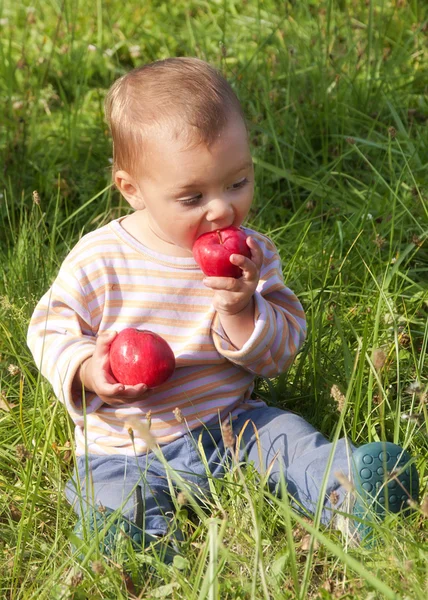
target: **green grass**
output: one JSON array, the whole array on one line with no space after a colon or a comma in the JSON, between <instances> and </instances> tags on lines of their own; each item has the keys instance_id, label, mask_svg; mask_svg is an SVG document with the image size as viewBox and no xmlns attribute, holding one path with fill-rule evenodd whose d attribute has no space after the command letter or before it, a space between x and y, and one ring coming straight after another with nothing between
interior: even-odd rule
<instances>
[{"instance_id":1,"label":"green grass","mask_svg":"<svg viewBox=\"0 0 428 600\"><path fill-rule=\"evenodd\" d=\"M272 237L281 252L286 282L301 298L308 315L308 341L289 373L272 382L259 381L259 394L276 405L299 412L331 439L346 435L357 444L380 439L399 442L413 454L421 477L422 499L427 493L427 433L428 260L427 101L427 6L415 0L289 2L247 0L110 2L79 3L71 0L27 3L0 0L0 254L2 269L0 284L0 586L4 599L162 598L185 599L426 598L427 589L427 503L404 522L392 517L377 527L380 547L345 549L337 533L304 518L270 495L254 472L234 466L224 481L213 483L215 493L196 516L177 503L176 519L186 534L182 563L168 569L151 553L132 556L127 579L117 561L78 564L68 545L75 520L62 492L73 466L72 426L47 383L39 376L25 342L28 321L37 300L50 285L65 255L82 235L129 210L110 185L109 160L111 149L102 110L104 94L114 79L137 64L174 55L194 55L216 64L236 87L249 120L258 188L248 224ZM341 412L329 393L335 384L346 396ZM384 366L375 368L374 351L380 348L385 352ZM34 203L33 190L39 193L40 203ZM418 380L420 391L408 387Z\"/></svg>"}]
</instances>

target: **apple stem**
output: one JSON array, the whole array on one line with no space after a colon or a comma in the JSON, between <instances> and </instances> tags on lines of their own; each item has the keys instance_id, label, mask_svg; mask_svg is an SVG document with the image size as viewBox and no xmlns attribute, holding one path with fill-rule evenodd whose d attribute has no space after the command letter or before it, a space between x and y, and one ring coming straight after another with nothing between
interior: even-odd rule
<instances>
[{"instance_id":1,"label":"apple stem","mask_svg":"<svg viewBox=\"0 0 428 600\"><path fill-rule=\"evenodd\" d=\"M218 236L219 242L221 244L223 244L223 241L219 230L216 231L216 232Z\"/></svg>"}]
</instances>

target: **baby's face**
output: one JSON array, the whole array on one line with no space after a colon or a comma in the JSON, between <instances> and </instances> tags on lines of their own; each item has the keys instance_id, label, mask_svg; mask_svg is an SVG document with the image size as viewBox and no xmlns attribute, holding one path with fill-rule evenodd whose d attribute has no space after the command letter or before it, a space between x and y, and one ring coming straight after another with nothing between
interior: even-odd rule
<instances>
[{"instance_id":1,"label":"baby's face","mask_svg":"<svg viewBox=\"0 0 428 600\"><path fill-rule=\"evenodd\" d=\"M191 251L194 242L201 234L233 225L240 226L248 214L253 198L254 187L253 166L245 126L241 119L232 119L213 144L208 148L203 144L187 150L183 141L170 139L165 132L150 143L150 152L145 161L144 175L136 179L151 230L161 240Z\"/></svg>"}]
</instances>

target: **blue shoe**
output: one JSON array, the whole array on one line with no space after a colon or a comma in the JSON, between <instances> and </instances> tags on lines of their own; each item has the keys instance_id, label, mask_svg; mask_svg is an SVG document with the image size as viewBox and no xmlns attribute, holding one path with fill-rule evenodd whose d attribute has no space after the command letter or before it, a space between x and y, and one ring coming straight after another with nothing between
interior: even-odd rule
<instances>
[{"instance_id":1,"label":"blue shoe","mask_svg":"<svg viewBox=\"0 0 428 600\"><path fill-rule=\"evenodd\" d=\"M355 490L355 500L352 511L355 516L365 522L356 524L356 533L360 541L371 543L373 536L373 530L370 524L374 519L383 520L388 513L408 513L411 509L409 501L417 501L419 493L419 477L415 466L409 453L399 446L389 442L373 442L360 447L352 454L352 477Z\"/></svg>"},{"instance_id":2,"label":"blue shoe","mask_svg":"<svg viewBox=\"0 0 428 600\"><path fill-rule=\"evenodd\" d=\"M110 557L114 554L119 544L125 540L129 541L135 551L141 551L147 548L153 544L155 550L161 559L166 564L171 564L178 553L178 549L165 542L165 540L149 534L145 532L127 519L121 516L111 519L115 511L104 507L101 511L97 509L93 509L84 517L79 518L75 526L73 533L75 537L82 541L82 547L85 540L90 543L98 535L99 546L99 551L104 555ZM82 561L85 557L85 553L81 552L78 557ZM78 550L78 545L74 544L73 550Z\"/></svg>"}]
</instances>

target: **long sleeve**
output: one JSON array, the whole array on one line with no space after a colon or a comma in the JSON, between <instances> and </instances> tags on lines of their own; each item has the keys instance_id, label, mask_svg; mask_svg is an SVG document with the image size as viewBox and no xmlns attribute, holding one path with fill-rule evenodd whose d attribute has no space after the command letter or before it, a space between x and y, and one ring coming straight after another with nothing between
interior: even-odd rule
<instances>
[{"instance_id":1,"label":"long sleeve","mask_svg":"<svg viewBox=\"0 0 428 600\"><path fill-rule=\"evenodd\" d=\"M147 448L145 439L134 427L135 423L150 417L150 431L160 445L169 443L193 429L265 405L262 401L251 398L256 373L272 376L288 366L303 340L304 318L300 304L292 293L284 287L279 259L274 247L267 239L251 231L251 235L257 235L264 250L264 262L259 287L256 294L256 329L242 351L236 352L228 340L213 332L214 309L212 305L213 292L203 284L204 275L192 257L171 257L151 251L126 232L118 219L82 237L66 258L52 287L37 304L30 322L27 340L37 366L52 385L56 396L64 404L75 425L76 455L88 453L102 455L118 454L131 456L144 453ZM142 398L119 407L107 405L94 393L86 393L84 407L78 394L72 391L72 383L79 365L94 353L97 335L105 331L120 331L127 327L152 330L170 343L176 359L176 371L164 384L147 392ZM186 422L178 421L175 414L178 407ZM135 433L130 437L130 427Z\"/></svg>"},{"instance_id":2,"label":"long sleeve","mask_svg":"<svg viewBox=\"0 0 428 600\"><path fill-rule=\"evenodd\" d=\"M82 414L81 398L73 397L71 387L75 374L82 362L93 354L95 346L95 337L91 327L91 320L82 289L71 268L63 265L57 277L50 290L41 298L34 311L28 329L27 342L36 363L41 372L51 384L58 399L64 403L72 416ZM86 398L86 413L96 410L103 402L93 394L87 393Z\"/></svg>"},{"instance_id":3,"label":"long sleeve","mask_svg":"<svg viewBox=\"0 0 428 600\"><path fill-rule=\"evenodd\" d=\"M214 343L218 352L230 361L254 374L269 377L274 377L286 371L290 366L303 343L306 333L306 322L303 308L294 293L284 285L280 258L274 245L268 238L249 230L249 234L255 236L263 251L264 257L259 283L254 296L255 302L255 327L251 336L239 351L235 348L226 335L217 314L213 322L212 331Z\"/></svg>"}]
</instances>

